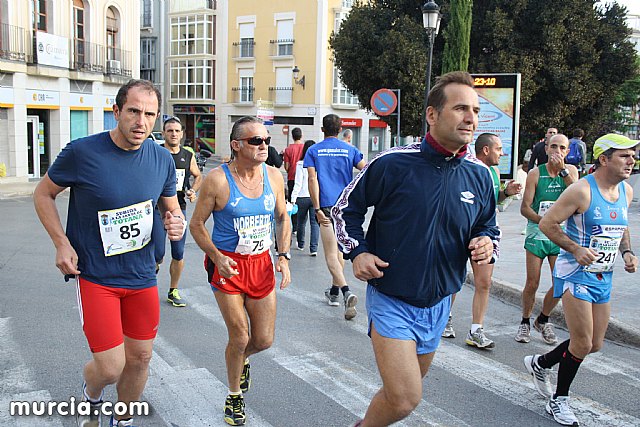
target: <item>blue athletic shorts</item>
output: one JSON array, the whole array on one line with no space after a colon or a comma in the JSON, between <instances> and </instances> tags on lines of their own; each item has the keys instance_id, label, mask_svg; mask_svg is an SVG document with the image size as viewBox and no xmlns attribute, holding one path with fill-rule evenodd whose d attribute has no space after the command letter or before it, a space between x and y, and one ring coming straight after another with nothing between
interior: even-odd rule
<instances>
[{"instance_id":1,"label":"blue athletic shorts","mask_svg":"<svg viewBox=\"0 0 640 427\"><path fill-rule=\"evenodd\" d=\"M593 304L603 304L609 302L612 288L611 284L596 285L584 284L580 284L554 277L554 298L560 298L568 289L575 298L589 302Z\"/></svg>"},{"instance_id":2,"label":"blue athletic shorts","mask_svg":"<svg viewBox=\"0 0 640 427\"><path fill-rule=\"evenodd\" d=\"M437 348L448 319L451 305L450 295L445 298L433 307L424 308L416 307L391 296L386 295L380 292L372 285L368 285L367 289L366 306L368 314L369 328L368 333L371 337L371 325L374 324L377 332L382 336L394 339L415 341L417 354L426 354L434 352Z\"/></svg>"}]
</instances>

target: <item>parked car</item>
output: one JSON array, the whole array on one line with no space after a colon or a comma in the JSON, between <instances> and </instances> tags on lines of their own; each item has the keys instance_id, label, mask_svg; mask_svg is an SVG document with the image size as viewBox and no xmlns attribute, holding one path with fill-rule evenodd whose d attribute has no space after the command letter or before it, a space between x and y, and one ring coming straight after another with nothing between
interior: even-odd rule
<instances>
[{"instance_id":1,"label":"parked car","mask_svg":"<svg viewBox=\"0 0 640 427\"><path fill-rule=\"evenodd\" d=\"M155 141L158 145L160 145L164 144L164 139L161 131L154 131L150 134L149 138L150 138Z\"/></svg>"}]
</instances>

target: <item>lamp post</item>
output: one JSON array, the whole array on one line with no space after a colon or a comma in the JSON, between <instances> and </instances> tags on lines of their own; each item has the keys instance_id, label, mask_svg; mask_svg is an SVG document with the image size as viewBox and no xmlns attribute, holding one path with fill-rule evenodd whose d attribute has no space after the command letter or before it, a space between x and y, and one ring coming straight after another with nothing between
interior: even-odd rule
<instances>
[{"instance_id":1,"label":"lamp post","mask_svg":"<svg viewBox=\"0 0 640 427\"><path fill-rule=\"evenodd\" d=\"M428 0L422 7L423 21L423 25L428 34L429 52L427 65L426 82L423 115L423 137L427 132L427 128L426 113L428 96L431 86L431 79L432 59L434 40L439 30L440 20L441 20L440 7L432 0Z\"/></svg>"}]
</instances>

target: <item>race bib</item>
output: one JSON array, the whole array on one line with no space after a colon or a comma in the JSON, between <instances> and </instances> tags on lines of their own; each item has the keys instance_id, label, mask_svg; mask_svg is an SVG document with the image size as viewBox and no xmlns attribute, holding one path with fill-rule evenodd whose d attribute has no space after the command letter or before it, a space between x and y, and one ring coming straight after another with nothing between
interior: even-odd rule
<instances>
[{"instance_id":1,"label":"race bib","mask_svg":"<svg viewBox=\"0 0 640 427\"><path fill-rule=\"evenodd\" d=\"M239 242L234 252L245 255L252 255L261 253L269 249L272 243L271 236L272 229L270 221L264 224L238 229Z\"/></svg>"},{"instance_id":2,"label":"race bib","mask_svg":"<svg viewBox=\"0 0 640 427\"><path fill-rule=\"evenodd\" d=\"M544 216L550 208L555 202L556 201L541 201L539 205L538 213L540 216Z\"/></svg>"},{"instance_id":3,"label":"race bib","mask_svg":"<svg viewBox=\"0 0 640 427\"><path fill-rule=\"evenodd\" d=\"M153 200L143 202L116 209L98 212L99 228L105 256L111 256L141 249L148 244L151 239L151 235L153 226Z\"/></svg>"},{"instance_id":4,"label":"race bib","mask_svg":"<svg viewBox=\"0 0 640 427\"><path fill-rule=\"evenodd\" d=\"M186 174L186 170L184 169L176 169L176 190L178 191L182 191L184 187L184 183Z\"/></svg>"},{"instance_id":5,"label":"race bib","mask_svg":"<svg viewBox=\"0 0 640 427\"><path fill-rule=\"evenodd\" d=\"M589 266L585 267L585 271L596 273L609 272L613 270L614 265L622 238L614 238L602 236L591 236L589 247L590 249L594 249L597 253L597 259Z\"/></svg>"}]
</instances>

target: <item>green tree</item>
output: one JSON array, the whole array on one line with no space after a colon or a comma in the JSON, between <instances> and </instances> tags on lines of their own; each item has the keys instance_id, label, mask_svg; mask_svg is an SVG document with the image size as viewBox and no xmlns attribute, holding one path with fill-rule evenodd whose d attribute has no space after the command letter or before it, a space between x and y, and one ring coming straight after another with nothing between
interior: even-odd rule
<instances>
[{"instance_id":1,"label":"green tree","mask_svg":"<svg viewBox=\"0 0 640 427\"><path fill-rule=\"evenodd\" d=\"M444 32L444 38L445 42L444 49L442 56L442 73L453 71L467 71L469 62L469 50L472 20L473 0L451 0L450 9L450 20Z\"/></svg>"}]
</instances>

